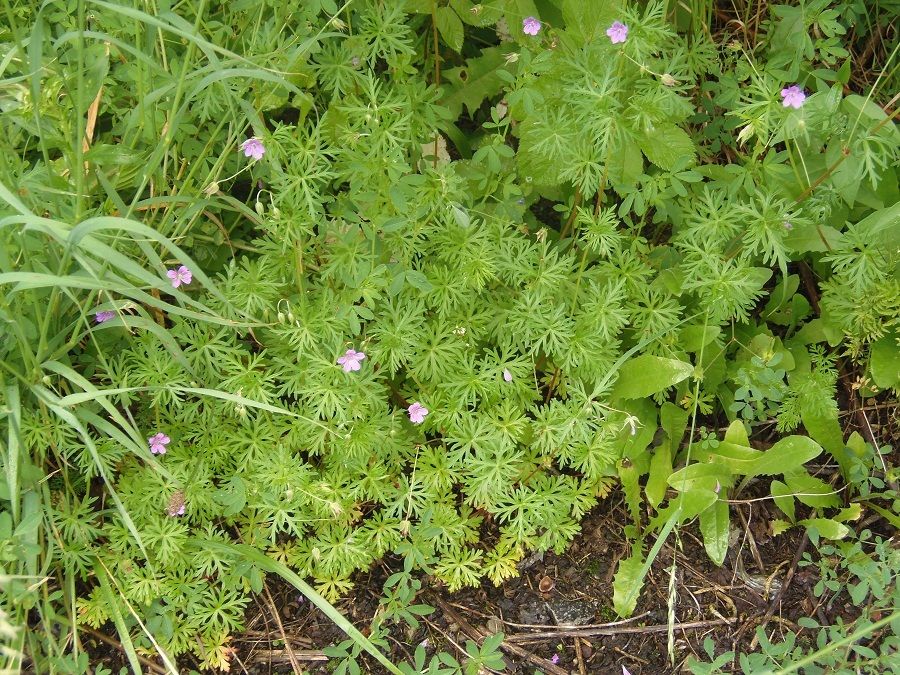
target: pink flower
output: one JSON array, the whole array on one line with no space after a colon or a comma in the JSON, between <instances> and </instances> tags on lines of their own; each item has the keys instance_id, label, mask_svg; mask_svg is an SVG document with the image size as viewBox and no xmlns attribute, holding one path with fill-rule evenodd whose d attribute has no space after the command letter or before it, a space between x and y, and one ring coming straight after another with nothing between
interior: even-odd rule
<instances>
[{"instance_id":1,"label":"pink flower","mask_svg":"<svg viewBox=\"0 0 900 675\"><path fill-rule=\"evenodd\" d=\"M606 33L613 44L622 43L626 41L628 34L628 27L624 24L618 21L614 21L611 26L607 29Z\"/></svg>"},{"instance_id":2,"label":"pink flower","mask_svg":"<svg viewBox=\"0 0 900 675\"><path fill-rule=\"evenodd\" d=\"M630 671L623 665L622 667L623 675L631 675Z\"/></svg>"},{"instance_id":3,"label":"pink flower","mask_svg":"<svg viewBox=\"0 0 900 675\"><path fill-rule=\"evenodd\" d=\"M415 424L419 424L423 422L425 418L429 413L429 410L416 401L408 407L408 413L410 421Z\"/></svg>"},{"instance_id":4,"label":"pink flower","mask_svg":"<svg viewBox=\"0 0 900 675\"><path fill-rule=\"evenodd\" d=\"M255 137L251 137L243 142L240 147L246 157L256 160L260 160L266 152L266 149L261 139Z\"/></svg>"},{"instance_id":5,"label":"pink flower","mask_svg":"<svg viewBox=\"0 0 900 675\"><path fill-rule=\"evenodd\" d=\"M551 658L550 660L554 665L559 663L560 659L559 655L555 653L554 653Z\"/></svg>"},{"instance_id":6,"label":"pink flower","mask_svg":"<svg viewBox=\"0 0 900 675\"><path fill-rule=\"evenodd\" d=\"M160 432L149 438L148 441L150 449L153 454L166 454L166 447L170 442L171 439L165 434Z\"/></svg>"},{"instance_id":7,"label":"pink flower","mask_svg":"<svg viewBox=\"0 0 900 675\"><path fill-rule=\"evenodd\" d=\"M503 378L505 382L511 382L513 378L512 374L508 369L504 369L503 372Z\"/></svg>"},{"instance_id":8,"label":"pink flower","mask_svg":"<svg viewBox=\"0 0 900 675\"><path fill-rule=\"evenodd\" d=\"M110 311L100 311L95 314L95 320L97 324L102 323L113 319L116 315L115 311Z\"/></svg>"},{"instance_id":9,"label":"pink flower","mask_svg":"<svg viewBox=\"0 0 900 675\"><path fill-rule=\"evenodd\" d=\"M523 32L528 35L535 36L540 32L542 25L538 19L530 15L523 20Z\"/></svg>"},{"instance_id":10,"label":"pink flower","mask_svg":"<svg viewBox=\"0 0 900 675\"><path fill-rule=\"evenodd\" d=\"M177 270L173 269L167 271L167 275L171 282L173 288L177 288L183 284L190 284L192 280L192 273L186 266L182 265Z\"/></svg>"},{"instance_id":11,"label":"pink flower","mask_svg":"<svg viewBox=\"0 0 900 675\"><path fill-rule=\"evenodd\" d=\"M792 85L780 91L783 99L783 106L798 109L802 106L807 97L803 90L798 85Z\"/></svg>"},{"instance_id":12,"label":"pink flower","mask_svg":"<svg viewBox=\"0 0 900 675\"><path fill-rule=\"evenodd\" d=\"M348 349L345 353L337 359L337 363L343 367L344 372L359 371L361 367L360 362L366 358L366 355L362 352L358 352L352 349Z\"/></svg>"}]
</instances>

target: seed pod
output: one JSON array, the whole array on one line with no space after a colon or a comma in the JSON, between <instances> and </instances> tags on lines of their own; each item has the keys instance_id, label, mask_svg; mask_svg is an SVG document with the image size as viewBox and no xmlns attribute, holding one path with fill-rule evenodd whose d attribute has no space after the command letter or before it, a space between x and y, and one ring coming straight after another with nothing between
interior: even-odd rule
<instances>
[{"instance_id":1,"label":"seed pod","mask_svg":"<svg viewBox=\"0 0 900 675\"><path fill-rule=\"evenodd\" d=\"M174 517L179 515L183 515L185 507L185 493L181 490L177 490L170 498L167 507L167 512L170 517Z\"/></svg>"}]
</instances>

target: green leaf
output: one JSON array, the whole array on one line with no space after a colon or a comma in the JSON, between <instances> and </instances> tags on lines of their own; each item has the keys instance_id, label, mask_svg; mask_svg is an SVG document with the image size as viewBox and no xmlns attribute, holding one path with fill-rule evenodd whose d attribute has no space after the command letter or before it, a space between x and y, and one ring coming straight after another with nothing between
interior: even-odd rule
<instances>
[{"instance_id":1,"label":"green leaf","mask_svg":"<svg viewBox=\"0 0 900 675\"><path fill-rule=\"evenodd\" d=\"M571 34L580 45L587 44L598 38L605 38L605 31L613 21L622 17L622 4L620 0L605 0L601 2L587 2L583 0L561 0L560 4L565 24L566 33Z\"/></svg>"},{"instance_id":2,"label":"green leaf","mask_svg":"<svg viewBox=\"0 0 900 675\"><path fill-rule=\"evenodd\" d=\"M681 492L686 492L698 488L714 491L717 485L721 487L730 487L733 483L733 476L727 467L716 463L693 463L671 474L667 479L668 485Z\"/></svg>"},{"instance_id":3,"label":"green leaf","mask_svg":"<svg viewBox=\"0 0 900 675\"><path fill-rule=\"evenodd\" d=\"M893 388L900 388L900 347L897 334L888 334L872 344L871 348L869 365L873 381L882 389Z\"/></svg>"},{"instance_id":4,"label":"green leaf","mask_svg":"<svg viewBox=\"0 0 900 675\"><path fill-rule=\"evenodd\" d=\"M639 547L635 547L631 557L621 559L613 581L613 608L620 617L627 617L633 614L644 578L643 569L643 555Z\"/></svg>"},{"instance_id":5,"label":"green leaf","mask_svg":"<svg viewBox=\"0 0 900 675\"><path fill-rule=\"evenodd\" d=\"M414 270L408 270L405 274L407 282L414 287L424 293L428 293L433 290L433 286L425 275L421 272Z\"/></svg>"},{"instance_id":6,"label":"green leaf","mask_svg":"<svg viewBox=\"0 0 900 675\"><path fill-rule=\"evenodd\" d=\"M672 446L677 448L680 444L684 436L689 418L689 411L686 410L666 400L660 408L660 424L671 442Z\"/></svg>"},{"instance_id":7,"label":"green leaf","mask_svg":"<svg viewBox=\"0 0 900 675\"><path fill-rule=\"evenodd\" d=\"M720 500L699 515L699 525L703 538L705 550L712 561L720 567L723 563L728 550L729 536L729 507L727 502Z\"/></svg>"},{"instance_id":8,"label":"green leaf","mask_svg":"<svg viewBox=\"0 0 900 675\"><path fill-rule=\"evenodd\" d=\"M808 437L795 435L782 439L765 451L762 457L751 463L745 475L750 476L783 474L800 467L808 461L818 456L823 450L820 445Z\"/></svg>"},{"instance_id":9,"label":"green leaf","mask_svg":"<svg viewBox=\"0 0 900 675\"><path fill-rule=\"evenodd\" d=\"M641 355L625 362L619 370L618 379L611 395L612 399L628 399L643 398L660 392L690 376L694 370L691 364L677 360L648 355Z\"/></svg>"},{"instance_id":10,"label":"green leaf","mask_svg":"<svg viewBox=\"0 0 900 675\"><path fill-rule=\"evenodd\" d=\"M648 505L655 510L665 497L668 476L672 473L672 455L670 442L667 440L655 449L650 464L649 476L646 483L645 490Z\"/></svg>"},{"instance_id":11,"label":"green leaf","mask_svg":"<svg viewBox=\"0 0 900 675\"><path fill-rule=\"evenodd\" d=\"M793 526L790 522L779 519L774 519L771 523L772 526L773 536L778 536L791 528Z\"/></svg>"},{"instance_id":12,"label":"green leaf","mask_svg":"<svg viewBox=\"0 0 900 675\"><path fill-rule=\"evenodd\" d=\"M470 115L474 114L486 99L496 96L500 93L504 83L502 76L498 74L500 70L508 71L504 51L499 47L493 47L482 50L480 57L466 59L466 65L444 71L446 81L445 93L440 103L448 108L454 118L459 117L464 105Z\"/></svg>"},{"instance_id":13,"label":"green leaf","mask_svg":"<svg viewBox=\"0 0 900 675\"><path fill-rule=\"evenodd\" d=\"M444 42L456 52L460 52L462 47L464 36L464 28L462 22L457 14L450 6L438 7L434 15L435 24Z\"/></svg>"},{"instance_id":14,"label":"green leaf","mask_svg":"<svg viewBox=\"0 0 900 675\"><path fill-rule=\"evenodd\" d=\"M633 462L626 458L618 462L618 473L625 496L625 500L632 518L636 524L640 522L640 499L639 476L636 468Z\"/></svg>"},{"instance_id":15,"label":"green leaf","mask_svg":"<svg viewBox=\"0 0 900 675\"><path fill-rule=\"evenodd\" d=\"M799 521L797 525L801 525L809 529L813 529L821 536L833 540L839 540L845 538L851 531L847 526L832 519L824 518L814 518Z\"/></svg>"},{"instance_id":16,"label":"green leaf","mask_svg":"<svg viewBox=\"0 0 900 675\"><path fill-rule=\"evenodd\" d=\"M808 506L816 508L835 507L839 506L841 501L832 486L802 471L785 475L786 483L798 501Z\"/></svg>"},{"instance_id":17,"label":"green leaf","mask_svg":"<svg viewBox=\"0 0 900 675\"><path fill-rule=\"evenodd\" d=\"M724 437L724 441L740 446L750 447L749 439L745 425L741 420L734 420L729 426Z\"/></svg>"},{"instance_id":18,"label":"green leaf","mask_svg":"<svg viewBox=\"0 0 900 675\"><path fill-rule=\"evenodd\" d=\"M698 353L707 345L713 342L721 333L721 328L717 326L691 325L686 325L681 330L679 336L679 343L687 352Z\"/></svg>"},{"instance_id":19,"label":"green leaf","mask_svg":"<svg viewBox=\"0 0 900 675\"><path fill-rule=\"evenodd\" d=\"M641 149L650 162L666 171L673 171L686 168L696 163L696 153L694 144L689 135L682 129L672 124L662 123L645 132L638 139Z\"/></svg>"},{"instance_id":20,"label":"green leaf","mask_svg":"<svg viewBox=\"0 0 900 675\"><path fill-rule=\"evenodd\" d=\"M770 490L776 505L789 519L791 522L795 521L795 508L794 499L788 486L784 483L777 480L773 480L770 486Z\"/></svg>"}]
</instances>

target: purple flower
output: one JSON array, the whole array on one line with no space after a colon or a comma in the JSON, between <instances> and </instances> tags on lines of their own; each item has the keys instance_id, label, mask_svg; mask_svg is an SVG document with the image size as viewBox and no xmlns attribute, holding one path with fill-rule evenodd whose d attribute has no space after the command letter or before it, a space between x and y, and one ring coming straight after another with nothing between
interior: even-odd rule
<instances>
[{"instance_id":1,"label":"purple flower","mask_svg":"<svg viewBox=\"0 0 900 675\"><path fill-rule=\"evenodd\" d=\"M186 266L182 265L177 270L173 269L167 270L167 275L171 282L173 288L177 288L183 284L190 284L192 280L192 273Z\"/></svg>"},{"instance_id":2,"label":"purple flower","mask_svg":"<svg viewBox=\"0 0 900 675\"><path fill-rule=\"evenodd\" d=\"M513 378L512 374L508 369L504 369L503 372L503 378L505 382L511 382Z\"/></svg>"},{"instance_id":3,"label":"purple flower","mask_svg":"<svg viewBox=\"0 0 900 675\"><path fill-rule=\"evenodd\" d=\"M415 424L419 424L423 422L425 418L429 413L429 410L416 401L408 407L408 413L410 421Z\"/></svg>"},{"instance_id":4,"label":"purple flower","mask_svg":"<svg viewBox=\"0 0 900 675\"><path fill-rule=\"evenodd\" d=\"M797 85L792 85L781 90L781 95L783 99L783 106L798 109L802 106L806 98L806 95L802 89Z\"/></svg>"},{"instance_id":5,"label":"purple flower","mask_svg":"<svg viewBox=\"0 0 900 675\"><path fill-rule=\"evenodd\" d=\"M630 671L623 665L622 667L623 675L631 675Z\"/></svg>"},{"instance_id":6,"label":"purple flower","mask_svg":"<svg viewBox=\"0 0 900 675\"><path fill-rule=\"evenodd\" d=\"M622 43L626 41L628 34L628 27L624 24L618 21L614 21L610 27L606 31L607 36L608 36L613 44Z\"/></svg>"},{"instance_id":7,"label":"purple flower","mask_svg":"<svg viewBox=\"0 0 900 675\"><path fill-rule=\"evenodd\" d=\"M550 661L555 665L559 663L560 659L559 655L555 653L551 657Z\"/></svg>"},{"instance_id":8,"label":"purple flower","mask_svg":"<svg viewBox=\"0 0 900 675\"><path fill-rule=\"evenodd\" d=\"M366 358L366 355L362 352L358 352L352 349L348 349L345 353L337 359L337 363L343 367L344 372L359 371L361 367L360 362Z\"/></svg>"},{"instance_id":9,"label":"purple flower","mask_svg":"<svg viewBox=\"0 0 900 675\"><path fill-rule=\"evenodd\" d=\"M542 25L538 19L530 15L523 20L523 32L528 35L535 36L540 32Z\"/></svg>"},{"instance_id":10,"label":"purple flower","mask_svg":"<svg viewBox=\"0 0 900 675\"><path fill-rule=\"evenodd\" d=\"M179 516L184 515L186 506L183 502L176 512L175 513L175 516Z\"/></svg>"},{"instance_id":11,"label":"purple flower","mask_svg":"<svg viewBox=\"0 0 900 675\"><path fill-rule=\"evenodd\" d=\"M112 319L116 316L115 311L106 310L108 311L100 311L95 314L95 319L96 323L103 323Z\"/></svg>"},{"instance_id":12,"label":"purple flower","mask_svg":"<svg viewBox=\"0 0 900 675\"><path fill-rule=\"evenodd\" d=\"M150 449L153 454L166 454L166 447L170 442L171 439L165 434L160 432L149 438L148 441Z\"/></svg>"},{"instance_id":13,"label":"purple flower","mask_svg":"<svg viewBox=\"0 0 900 675\"><path fill-rule=\"evenodd\" d=\"M261 139L255 137L251 137L243 142L240 147L246 157L256 160L260 160L266 152L266 149Z\"/></svg>"}]
</instances>

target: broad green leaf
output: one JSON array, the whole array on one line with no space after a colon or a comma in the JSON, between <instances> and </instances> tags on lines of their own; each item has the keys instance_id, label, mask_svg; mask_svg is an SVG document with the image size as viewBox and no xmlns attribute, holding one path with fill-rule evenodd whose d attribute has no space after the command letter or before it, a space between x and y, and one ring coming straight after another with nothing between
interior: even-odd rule
<instances>
[{"instance_id":1,"label":"broad green leaf","mask_svg":"<svg viewBox=\"0 0 900 675\"><path fill-rule=\"evenodd\" d=\"M840 510L833 518L836 521L844 523L850 521L855 521L862 517L863 513L862 506L858 503L851 503L850 506Z\"/></svg>"},{"instance_id":2,"label":"broad green leaf","mask_svg":"<svg viewBox=\"0 0 900 675\"><path fill-rule=\"evenodd\" d=\"M678 448L685 433L690 414L689 411L682 408L666 400L660 408L660 424L670 440L673 447Z\"/></svg>"},{"instance_id":3,"label":"broad green leaf","mask_svg":"<svg viewBox=\"0 0 900 675\"><path fill-rule=\"evenodd\" d=\"M620 617L628 617L633 614L644 578L643 569L643 557L641 549L636 546L631 556L620 561L613 582L613 608Z\"/></svg>"},{"instance_id":4,"label":"broad green leaf","mask_svg":"<svg viewBox=\"0 0 900 675\"><path fill-rule=\"evenodd\" d=\"M836 507L840 505L841 501L832 486L802 471L785 475L787 485L798 501L811 507L823 508L828 507Z\"/></svg>"},{"instance_id":5,"label":"broad green leaf","mask_svg":"<svg viewBox=\"0 0 900 675\"><path fill-rule=\"evenodd\" d=\"M726 432L724 439L725 441L736 445L748 447L750 444L746 428L741 420L735 420L730 425Z\"/></svg>"},{"instance_id":6,"label":"broad green leaf","mask_svg":"<svg viewBox=\"0 0 900 675\"><path fill-rule=\"evenodd\" d=\"M707 345L713 342L721 333L721 329L719 326L687 325L682 328L679 337L679 343L685 351L693 353L698 353Z\"/></svg>"},{"instance_id":7,"label":"broad green leaf","mask_svg":"<svg viewBox=\"0 0 900 675\"><path fill-rule=\"evenodd\" d=\"M646 483L645 490L648 505L655 510L665 497L668 476L672 473L672 455L670 442L666 440L656 448L651 459L649 475Z\"/></svg>"},{"instance_id":8,"label":"broad green leaf","mask_svg":"<svg viewBox=\"0 0 900 675\"><path fill-rule=\"evenodd\" d=\"M793 496L791 495L791 491L785 483L777 480L773 480L770 486L770 490L776 505L789 519L791 522L795 521L795 505Z\"/></svg>"},{"instance_id":9,"label":"broad green leaf","mask_svg":"<svg viewBox=\"0 0 900 675\"><path fill-rule=\"evenodd\" d=\"M863 458L868 452L869 447L862 435L855 431L850 434L846 444L847 449L851 452L858 458Z\"/></svg>"},{"instance_id":10,"label":"broad green leaf","mask_svg":"<svg viewBox=\"0 0 900 675\"><path fill-rule=\"evenodd\" d=\"M443 75L447 83L441 104L449 108L453 117L459 117L464 105L470 115L474 114L486 99L499 95L505 81L497 72L507 68L504 51L499 47L492 47L482 50L479 57L466 59L466 65L446 70Z\"/></svg>"},{"instance_id":11,"label":"broad green leaf","mask_svg":"<svg viewBox=\"0 0 900 675\"><path fill-rule=\"evenodd\" d=\"M801 409L801 421L808 434L831 454L839 464L842 474L847 477L849 469L849 460L843 439L843 435L838 418L838 413L836 409L823 416L819 411L809 410L804 405Z\"/></svg>"},{"instance_id":12,"label":"broad green leaf","mask_svg":"<svg viewBox=\"0 0 900 675\"><path fill-rule=\"evenodd\" d=\"M414 270L409 270L404 274L408 283L423 293L428 293L433 290L433 286L426 276L426 275L421 272Z\"/></svg>"},{"instance_id":13,"label":"broad green leaf","mask_svg":"<svg viewBox=\"0 0 900 675\"><path fill-rule=\"evenodd\" d=\"M897 335L892 333L881 338L871 346L870 361L869 365L873 381L882 389L893 388L900 388L900 346Z\"/></svg>"},{"instance_id":14,"label":"broad green leaf","mask_svg":"<svg viewBox=\"0 0 900 675\"><path fill-rule=\"evenodd\" d=\"M699 487L714 491L717 485L721 488L733 486L733 477L728 468L720 464L712 463L693 463L671 474L667 479L668 485L681 492L686 492Z\"/></svg>"},{"instance_id":15,"label":"broad green leaf","mask_svg":"<svg viewBox=\"0 0 900 675\"><path fill-rule=\"evenodd\" d=\"M845 538L850 532L850 528L843 524L828 518L813 518L799 521L797 524L816 531L821 536L833 540L839 540Z\"/></svg>"},{"instance_id":16,"label":"broad green leaf","mask_svg":"<svg viewBox=\"0 0 900 675\"><path fill-rule=\"evenodd\" d=\"M717 565L722 566L727 553L729 540L729 507L727 502L719 500L709 508L699 514L699 525L703 538L705 550L712 561Z\"/></svg>"},{"instance_id":17,"label":"broad green leaf","mask_svg":"<svg viewBox=\"0 0 900 675\"><path fill-rule=\"evenodd\" d=\"M707 489L700 487L695 487L690 490L679 494L676 498L670 500L667 506L659 511L650 521L647 527L647 531L656 531L671 522L678 524L686 522L694 518L711 506L718 500L718 495L714 489Z\"/></svg>"},{"instance_id":18,"label":"broad green leaf","mask_svg":"<svg viewBox=\"0 0 900 675\"><path fill-rule=\"evenodd\" d=\"M438 7L434 14L434 18L435 24L444 42L456 52L460 52L462 47L464 36L464 28L462 22L457 14L451 7L445 6Z\"/></svg>"},{"instance_id":19,"label":"broad green leaf","mask_svg":"<svg viewBox=\"0 0 900 675\"><path fill-rule=\"evenodd\" d=\"M822 447L814 441L808 437L795 435L784 438L765 451L762 457L751 463L746 474L750 476L782 474L796 469L817 456L822 452Z\"/></svg>"},{"instance_id":20,"label":"broad green leaf","mask_svg":"<svg viewBox=\"0 0 900 675\"><path fill-rule=\"evenodd\" d=\"M649 355L641 355L625 362L619 370L618 379L611 395L611 399L628 399L643 398L665 390L669 387L689 377L693 371L693 365L681 361Z\"/></svg>"},{"instance_id":21,"label":"broad green leaf","mask_svg":"<svg viewBox=\"0 0 900 675\"><path fill-rule=\"evenodd\" d=\"M637 138L643 152L652 163L666 171L673 171L686 168L696 163L696 152L694 144L689 135L681 128L669 123L661 123Z\"/></svg>"}]
</instances>

